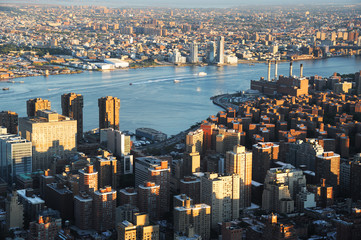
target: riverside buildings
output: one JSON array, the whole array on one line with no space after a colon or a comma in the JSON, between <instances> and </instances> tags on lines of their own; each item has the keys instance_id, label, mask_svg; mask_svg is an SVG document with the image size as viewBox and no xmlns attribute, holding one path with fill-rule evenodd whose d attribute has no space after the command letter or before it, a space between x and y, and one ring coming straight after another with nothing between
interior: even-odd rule
<instances>
[{"instance_id":1,"label":"riverside buildings","mask_svg":"<svg viewBox=\"0 0 361 240\"><path fill-rule=\"evenodd\" d=\"M116 130L119 130L119 117L120 103L120 99L110 96L106 96L108 97L103 97L98 99L99 115L99 129L110 128L112 128Z\"/></svg>"},{"instance_id":2,"label":"riverside buildings","mask_svg":"<svg viewBox=\"0 0 361 240\"><path fill-rule=\"evenodd\" d=\"M39 110L36 117L20 118L19 121L19 132L21 136L27 140L32 142L33 146L33 170L40 169L46 169L50 168L55 155L56 156L64 157L67 155L76 151L76 142L77 126L76 121L49 110Z\"/></svg>"},{"instance_id":3,"label":"riverside buildings","mask_svg":"<svg viewBox=\"0 0 361 240\"><path fill-rule=\"evenodd\" d=\"M83 107L84 105L83 100L83 96L80 94L70 93L66 93L68 94L63 94L61 97L61 101L62 113L63 115L71 118L77 121L77 141L79 142L83 137Z\"/></svg>"}]
</instances>

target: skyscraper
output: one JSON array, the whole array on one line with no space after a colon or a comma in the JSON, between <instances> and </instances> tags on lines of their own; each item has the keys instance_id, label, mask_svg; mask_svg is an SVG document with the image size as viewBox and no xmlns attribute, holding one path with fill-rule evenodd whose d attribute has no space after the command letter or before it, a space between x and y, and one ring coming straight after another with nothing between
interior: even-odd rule
<instances>
[{"instance_id":1,"label":"skyscraper","mask_svg":"<svg viewBox=\"0 0 361 240\"><path fill-rule=\"evenodd\" d=\"M183 154L183 171L185 176L190 176L195 172L199 172L201 171L200 166L200 156L199 152L196 151L196 146L192 144L192 148L190 152L188 152L188 151Z\"/></svg>"},{"instance_id":2,"label":"skyscraper","mask_svg":"<svg viewBox=\"0 0 361 240\"><path fill-rule=\"evenodd\" d=\"M77 141L79 142L83 137L83 95L79 94L72 93L62 94L61 98L62 114L75 120L77 120Z\"/></svg>"},{"instance_id":3,"label":"skyscraper","mask_svg":"<svg viewBox=\"0 0 361 240\"><path fill-rule=\"evenodd\" d=\"M118 240L126 240L130 239L135 240L135 239L139 240L143 239L152 240L159 240L159 225L149 225L149 218L148 214L142 213L134 213L133 217L134 221L130 222L126 220L121 222L117 225Z\"/></svg>"},{"instance_id":4,"label":"skyscraper","mask_svg":"<svg viewBox=\"0 0 361 240\"><path fill-rule=\"evenodd\" d=\"M116 188L117 178L117 162L116 158L112 156L107 156L109 157L97 157L95 164L95 166L98 171L98 184L99 188L102 188L106 186L111 186L112 188Z\"/></svg>"},{"instance_id":5,"label":"skyscraper","mask_svg":"<svg viewBox=\"0 0 361 240\"><path fill-rule=\"evenodd\" d=\"M154 166L154 165L148 168L148 177L149 181L153 182L158 185L160 186L159 195L160 206L161 206L159 214L159 218L163 218L165 213L167 213L170 209L170 198L169 194L170 190L170 168L168 165L168 161L161 161L159 165L158 166Z\"/></svg>"},{"instance_id":6,"label":"skyscraper","mask_svg":"<svg viewBox=\"0 0 361 240\"><path fill-rule=\"evenodd\" d=\"M206 204L199 204L191 205L191 199L187 198L186 200L185 206L178 206L174 208L174 231L178 233L186 233L187 229L193 227L196 234L200 235L204 239L209 239L210 237L211 210L210 206Z\"/></svg>"},{"instance_id":7,"label":"skyscraper","mask_svg":"<svg viewBox=\"0 0 361 240\"><path fill-rule=\"evenodd\" d=\"M213 63L215 61L216 55L216 48L215 43L214 41L210 41L209 43L208 41L208 61L209 63Z\"/></svg>"},{"instance_id":8,"label":"skyscraper","mask_svg":"<svg viewBox=\"0 0 361 240\"><path fill-rule=\"evenodd\" d=\"M226 173L231 174L238 174L240 179L240 208L248 208L251 204L251 194L252 172L252 153L246 151L245 147L240 145L235 145L233 151L228 151L226 154L225 169Z\"/></svg>"},{"instance_id":9,"label":"skyscraper","mask_svg":"<svg viewBox=\"0 0 361 240\"><path fill-rule=\"evenodd\" d=\"M6 127L7 131L7 133L16 134L18 134L18 114L14 112L8 111L4 111L0 112L0 126L2 126Z\"/></svg>"},{"instance_id":10,"label":"skyscraper","mask_svg":"<svg viewBox=\"0 0 361 240\"><path fill-rule=\"evenodd\" d=\"M304 188L306 187L306 179L302 171L294 168L290 164L289 167L277 168L273 168L268 171L264 183L264 189L262 197L262 208L266 210L279 212L280 213L289 213L294 211L296 199L297 194Z\"/></svg>"},{"instance_id":11,"label":"skyscraper","mask_svg":"<svg viewBox=\"0 0 361 240\"><path fill-rule=\"evenodd\" d=\"M98 98L99 114L99 129L108 128L112 128L116 130L119 130L119 117L120 103L120 99L110 96L106 96L108 97L103 97L99 99Z\"/></svg>"},{"instance_id":12,"label":"skyscraper","mask_svg":"<svg viewBox=\"0 0 361 240\"><path fill-rule=\"evenodd\" d=\"M190 62L193 63L197 63L198 61L198 44L194 41L195 42L191 43L190 54Z\"/></svg>"},{"instance_id":13,"label":"skyscraper","mask_svg":"<svg viewBox=\"0 0 361 240\"><path fill-rule=\"evenodd\" d=\"M185 194L188 196L193 199L194 203L196 204L200 203L200 179L194 176L187 176L183 178L185 179L180 180L180 192L181 194Z\"/></svg>"},{"instance_id":14,"label":"skyscraper","mask_svg":"<svg viewBox=\"0 0 361 240\"><path fill-rule=\"evenodd\" d=\"M98 190L98 172L94 171L94 166L92 165L88 165L85 169L79 170L79 191L82 191L88 193L93 193L93 192Z\"/></svg>"},{"instance_id":15,"label":"skyscraper","mask_svg":"<svg viewBox=\"0 0 361 240\"><path fill-rule=\"evenodd\" d=\"M219 64L224 64L224 38L225 37L221 36L219 38L218 36L217 43L217 52L216 63Z\"/></svg>"},{"instance_id":16,"label":"skyscraper","mask_svg":"<svg viewBox=\"0 0 361 240\"><path fill-rule=\"evenodd\" d=\"M153 219L159 219L160 202L159 198L160 186L155 184L154 182L144 182L144 184L140 184L138 187L138 207L140 212L145 212L149 213L150 218Z\"/></svg>"},{"instance_id":17,"label":"skyscraper","mask_svg":"<svg viewBox=\"0 0 361 240\"><path fill-rule=\"evenodd\" d=\"M8 194L5 202L6 218L6 228L8 229L19 228L23 228L23 213L24 215L23 205L19 203L17 191L14 191L10 194Z\"/></svg>"},{"instance_id":18,"label":"skyscraper","mask_svg":"<svg viewBox=\"0 0 361 240\"><path fill-rule=\"evenodd\" d=\"M332 186L335 194L337 196L339 188L340 176L340 155L333 152L325 152L320 155L317 155L316 158L315 177L315 181L320 182L322 178L326 179L326 183Z\"/></svg>"},{"instance_id":19,"label":"skyscraper","mask_svg":"<svg viewBox=\"0 0 361 240\"><path fill-rule=\"evenodd\" d=\"M240 189L239 185L240 183L239 176L235 174L228 176L222 176L215 173L210 173L206 172L201 178L201 202L211 206L211 228L216 229L219 222L229 221L235 219L239 217L239 193Z\"/></svg>"},{"instance_id":20,"label":"skyscraper","mask_svg":"<svg viewBox=\"0 0 361 240\"><path fill-rule=\"evenodd\" d=\"M83 192L79 192L79 195L74 196L74 209L75 225L79 228L84 230L93 228L92 227L93 223L92 224L93 218L92 220L93 209L92 204L93 206L93 199L87 193Z\"/></svg>"},{"instance_id":21,"label":"skyscraper","mask_svg":"<svg viewBox=\"0 0 361 240\"><path fill-rule=\"evenodd\" d=\"M16 180L16 176L20 174L28 173L32 173L32 143L24 139L19 136L14 135L0 135L0 174L2 178L10 184Z\"/></svg>"},{"instance_id":22,"label":"skyscraper","mask_svg":"<svg viewBox=\"0 0 361 240\"><path fill-rule=\"evenodd\" d=\"M36 98L34 99L30 99L26 102L27 106L27 113L28 117L33 117L37 115L37 111L40 110L51 110L51 102L48 100L40 98Z\"/></svg>"},{"instance_id":23,"label":"skyscraper","mask_svg":"<svg viewBox=\"0 0 361 240\"><path fill-rule=\"evenodd\" d=\"M94 192L93 197L93 224L94 222L93 228L100 232L115 228L116 203L116 191L109 186L106 187Z\"/></svg>"},{"instance_id":24,"label":"skyscraper","mask_svg":"<svg viewBox=\"0 0 361 240\"><path fill-rule=\"evenodd\" d=\"M203 151L203 130L201 129L197 129L196 131L190 132L186 135L186 150L189 151L192 149L192 145L195 145L195 151L196 151L201 154Z\"/></svg>"},{"instance_id":25,"label":"skyscraper","mask_svg":"<svg viewBox=\"0 0 361 240\"><path fill-rule=\"evenodd\" d=\"M21 136L32 142L33 146L33 170L42 169L49 169L55 156L65 157L76 150L76 136L77 130L76 121L52 111L46 110L39 110L36 117L22 118L19 119L19 131Z\"/></svg>"},{"instance_id":26,"label":"skyscraper","mask_svg":"<svg viewBox=\"0 0 361 240\"><path fill-rule=\"evenodd\" d=\"M268 142L263 143L259 142L261 143L254 144L252 148L252 154L253 158L252 163L252 179L260 183L263 183L268 170L270 169L272 162L274 162L278 160L279 152L279 145L275 144L276 143Z\"/></svg>"}]
</instances>

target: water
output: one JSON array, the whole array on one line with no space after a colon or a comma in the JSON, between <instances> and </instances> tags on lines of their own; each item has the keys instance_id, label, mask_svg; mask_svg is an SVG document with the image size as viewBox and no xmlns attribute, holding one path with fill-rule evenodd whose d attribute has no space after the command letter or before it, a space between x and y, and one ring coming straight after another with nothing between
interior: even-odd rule
<instances>
[{"instance_id":1,"label":"water","mask_svg":"<svg viewBox=\"0 0 361 240\"><path fill-rule=\"evenodd\" d=\"M231 93L249 88L251 79L258 79L262 76L267 77L267 64L256 64L252 67L244 63L237 66L230 66L218 67L214 66L194 67L163 67L120 70L108 72L85 72L81 74L31 77L14 80L25 82L23 84L15 83L0 82L0 88L9 87L10 91L0 91L0 111L9 110L17 112L21 118L26 116L26 100L38 97L51 100L52 109L61 113L61 94L70 92L81 93L84 97L84 130L89 130L98 127L98 98L109 95L117 97L121 100L120 117L120 129L133 131L139 127L150 127L171 135L179 132L221 110L210 101L210 97L223 93ZM361 70L361 57L342 57L328 59L297 62L293 64L293 71L294 75L299 75L299 64L303 63L305 76L316 75L329 76L336 71L340 73L353 73ZM288 75L289 63L279 63L278 73ZM199 77L198 72L207 72L207 76ZM174 80L181 80L175 84ZM271 75L275 75L272 70Z\"/></svg>"}]
</instances>

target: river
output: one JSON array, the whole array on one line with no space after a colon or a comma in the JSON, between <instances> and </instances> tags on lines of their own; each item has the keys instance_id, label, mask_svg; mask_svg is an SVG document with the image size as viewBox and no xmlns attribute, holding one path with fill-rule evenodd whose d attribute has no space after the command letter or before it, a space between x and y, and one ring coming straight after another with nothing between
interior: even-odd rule
<instances>
[{"instance_id":1,"label":"river","mask_svg":"<svg viewBox=\"0 0 361 240\"><path fill-rule=\"evenodd\" d=\"M139 127L150 127L161 131L169 135L175 134L219 111L220 108L212 104L209 97L224 93L231 93L241 90L248 90L251 81L267 75L267 64L259 63L252 66L245 64L239 64L235 66L218 67L214 66L174 67L173 66L135 69L128 69L105 72L85 72L80 74L31 77L14 79L17 81L24 81L24 84L0 82L0 88L9 87L10 91L0 91L0 111L9 110L17 112L21 118L26 116L26 100L38 97L50 100L52 105L52 109L61 113L61 94L70 92L81 93L84 97L84 131L98 127L98 98L109 95L120 98L121 102L120 115L120 129L133 131ZM294 62L293 67L293 75L299 75L299 64L304 63L304 76L319 75L327 77L336 71L342 74L353 73L361 70L361 57L339 57L326 59ZM279 63L278 74L288 75L289 69L289 62ZM198 72L206 72L207 76L198 76ZM274 75L273 64L271 75ZM174 83L174 80L179 80L179 83Z\"/></svg>"}]
</instances>

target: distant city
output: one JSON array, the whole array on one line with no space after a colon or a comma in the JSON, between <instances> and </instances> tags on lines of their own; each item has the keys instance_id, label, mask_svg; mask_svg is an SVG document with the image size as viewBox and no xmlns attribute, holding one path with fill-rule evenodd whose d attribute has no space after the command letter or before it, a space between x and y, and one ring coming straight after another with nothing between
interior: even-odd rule
<instances>
[{"instance_id":1,"label":"distant city","mask_svg":"<svg viewBox=\"0 0 361 240\"><path fill-rule=\"evenodd\" d=\"M153 239L200 240L204 239L241 240L281 240L312 239L361 240L361 66L357 66L361 53L361 4L310 7L302 6L227 8L116 8L97 6L62 6L42 4L8 4L0 5L0 84L25 83L0 89L2 96L14 100L14 107L0 105L0 239L58 240L99 239ZM81 74L87 76L85 72L114 72L129 69L140 72L140 68L163 66L174 68L210 67L227 71L227 67L242 64L252 72L260 62L268 74L254 79L239 79L247 82L249 89L236 89L232 92L208 96L210 101L221 110L217 113L210 110L207 119L194 119L194 124L172 136L148 126L139 126L132 132L120 122L122 98L100 90L102 97L90 99L77 92L64 92L59 94L61 113L54 110L54 103L43 96L29 97L32 91L24 91L21 87L41 76L50 82L60 73L64 79L73 79L67 85L74 85L81 80L66 74ZM331 76L305 75L307 61L321 61L336 57L341 61L356 62L357 71L345 72L346 68L338 67ZM97 99L92 114L98 117L98 128L87 129L83 126L89 119L84 114L84 105ZM165 100L160 96L157 101L169 101L177 91L186 86L182 79L171 79L174 89ZM195 80L211 81L205 69L191 76ZM134 89L139 82L132 80L117 88ZM135 107L134 120L144 114ZM287 72L279 72L280 64L287 65ZM25 97L21 110L17 102ZM174 123L171 114L164 120ZM196 99L188 89L189 99ZM106 82L98 81L99 89ZM17 113L26 110L26 117ZM149 86L148 91L160 89Z\"/></svg>"}]
</instances>

